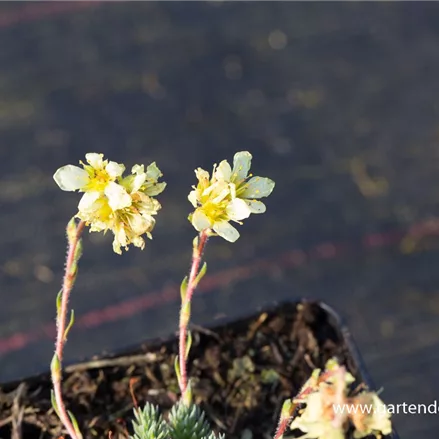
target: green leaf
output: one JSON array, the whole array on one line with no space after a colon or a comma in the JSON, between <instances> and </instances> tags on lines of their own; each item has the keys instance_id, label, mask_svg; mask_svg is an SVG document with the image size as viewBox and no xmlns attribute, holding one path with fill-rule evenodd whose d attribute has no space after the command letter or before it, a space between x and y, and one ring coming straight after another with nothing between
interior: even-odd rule
<instances>
[{"instance_id":1,"label":"green leaf","mask_svg":"<svg viewBox=\"0 0 439 439\"><path fill-rule=\"evenodd\" d=\"M182 305L181 312L181 323L187 325L189 324L191 309L191 303L188 301Z\"/></svg>"},{"instance_id":2,"label":"green leaf","mask_svg":"<svg viewBox=\"0 0 439 439\"><path fill-rule=\"evenodd\" d=\"M199 242L199 238L197 235L193 240L193 249L197 251L198 251Z\"/></svg>"},{"instance_id":3,"label":"green leaf","mask_svg":"<svg viewBox=\"0 0 439 439\"><path fill-rule=\"evenodd\" d=\"M52 406L56 413L58 417L60 417L59 412L58 406L57 404L55 395L53 390L51 390L51 402Z\"/></svg>"},{"instance_id":4,"label":"green leaf","mask_svg":"<svg viewBox=\"0 0 439 439\"><path fill-rule=\"evenodd\" d=\"M182 282L180 287L180 291L182 303L183 301L184 303L186 295L187 291L188 282L188 278L186 275Z\"/></svg>"},{"instance_id":5,"label":"green leaf","mask_svg":"<svg viewBox=\"0 0 439 439\"><path fill-rule=\"evenodd\" d=\"M205 275L207 270L207 266L206 262L205 262L202 267L199 271L195 279L195 287L197 286L200 281L204 276Z\"/></svg>"},{"instance_id":6,"label":"green leaf","mask_svg":"<svg viewBox=\"0 0 439 439\"><path fill-rule=\"evenodd\" d=\"M265 384L273 384L279 381L279 376L278 372L273 369L265 369L261 371L261 373L260 378L262 383Z\"/></svg>"},{"instance_id":7,"label":"green leaf","mask_svg":"<svg viewBox=\"0 0 439 439\"><path fill-rule=\"evenodd\" d=\"M187 360L190 350L192 343L192 336L190 331L188 331L186 346L185 359Z\"/></svg>"},{"instance_id":8,"label":"green leaf","mask_svg":"<svg viewBox=\"0 0 439 439\"><path fill-rule=\"evenodd\" d=\"M83 251L82 239L79 239L77 243L74 255L74 261L77 262L78 262L82 255Z\"/></svg>"},{"instance_id":9,"label":"green leaf","mask_svg":"<svg viewBox=\"0 0 439 439\"><path fill-rule=\"evenodd\" d=\"M181 374L179 362L179 357L178 355L175 357L174 366L177 378L179 384L180 386L181 380Z\"/></svg>"},{"instance_id":10,"label":"green leaf","mask_svg":"<svg viewBox=\"0 0 439 439\"><path fill-rule=\"evenodd\" d=\"M57 316L61 315L60 314L62 298L63 293L63 289L62 289L58 292L56 300Z\"/></svg>"},{"instance_id":11,"label":"green leaf","mask_svg":"<svg viewBox=\"0 0 439 439\"><path fill-rule=\"evenodd\" d=\"M76 260L73 260L73 261L70 268L69 275L71 277L72 281L72 286L73 288L73 283L75 282L78 270L78 265Z\"/></svg>"},{"instance_id":12,"label":"green leaf","mask_svg":"<svg viewBox=\"0 0 439 439\"><path fill-rule=\"evenodd\" d=\"M134 432L134 436L130 436L131 439L167 439L170 437L167 424L163 419L159 411L159 408L147 402L142 411L140 408L134 409L134 414L135 418L132 422Z\"/></svg>"},{"instance_id":13,"label":"green leaf","mask_svg":"<svg viewBox=\"0 0 439 439\"><path fill-rule=\"evenodd\" d=\"M169 414L168 421L170 433L170 437L173 439L201 439L210 435L212 431L209 424L206 419L205 413L195 404L186 405L181 399L172 408Z\"/></svg>"},{"instance_id":14,"label":"green leaf","mask_svg":"<svg viewBox=\"0 0 439 439\"><path fill-rule=\"evenodd\" d=\"M192 403L192 390L191 381L189 378L186 389L183 395L182 394L182 399L184 403L186 406L190 406Z\"/></svg>"},{"instance_id":15,"label":"green leaf","mask_svg":"<svg viewBox=\"0 0 439 439\"><path fill-rule=\"evenodd\" d=\"M80 431L78 423L75 417L72 412L68 411L67 412L73 425L75 431L77 435L77 438L75 439L82 439L82 435Z\"/></svg>"},{"instance_id":16,"label":"green leaf","mask_svg":"<svg viewBox=\"0 0 439 439\"><path fill-rule=\"evenodd\" d=\"M71 314L69 323L64 333L64 341L68 340L67 339L67 336L70 330L74 323L75 318L74 317L74 310L71 310Z\"/></svg>"},{"instance_id":17,"label":"green leaf","mask_svg":"<svg viewBox=\"0 0 439 439\"><path fill-rule=\"evenodd\" d=\"M281 411L280 421L282 421L290 418L293 405L293 401L290 399L288 399L284 401Z\"/></svg>"},{"instance_id":18,"label":"green leaf","mask_svg":"<svg viewBox=\"0 0 439 439\"><path fill-rule=\"evenodd\" d=\"M55 382L55 380L60 380L61 378L61 363L56 352L54 355L52 359L50 367L51 369L52 378Z\"/></svg>"}]
</instances>

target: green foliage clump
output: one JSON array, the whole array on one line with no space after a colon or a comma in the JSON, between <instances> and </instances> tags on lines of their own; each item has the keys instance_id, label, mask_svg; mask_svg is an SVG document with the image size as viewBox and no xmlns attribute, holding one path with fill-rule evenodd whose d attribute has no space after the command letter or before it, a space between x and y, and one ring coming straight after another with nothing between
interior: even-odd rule
<instances>
[{"instance_id":1,"label":"green foliage clump","mask_svg":"<svg viewBox=\"0 0 439 439\"><path fill-rule=\"evenodd\" d=\"M129 439L224 439L224 435L217 435L212 430L206 418L205 414L199 406L193 404L187 405L184 402L180 401L175 404L171 410L167 422L161 415L158 407L147 402L143 409L134 409L135 418L133 421L134 435Z\"/></svg>"}]
</instances>

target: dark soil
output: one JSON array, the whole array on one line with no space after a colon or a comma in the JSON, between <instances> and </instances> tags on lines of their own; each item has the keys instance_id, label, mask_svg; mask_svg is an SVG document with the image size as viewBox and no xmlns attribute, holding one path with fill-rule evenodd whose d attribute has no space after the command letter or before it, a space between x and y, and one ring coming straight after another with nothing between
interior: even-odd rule
<instances>
[{"instance_id":1,"label":"dark soil","mask_svg":"<svg viewBox=\"0 0 439 439\"><path fill-rule=\"evenodd\" d=\"M356 359L351 353L339 328L334 325L333 319L318 303L285 304L247 319L212 330L199 327L193 327L193 342L190 360L190 375L193 380L194 402L201 403L216 429L227 432L229 438L240 438L246 428L253 433L253 438L267 438L272 437L283 400L296 394L315 367L322 367L329 358L336 356L361 383L363 378ZM76 415L85 438L127 438L129 431L133 405L130 384L139 406L147 400L160 405L166 412L178 398L178 387L173 367L177 346L176 340L163 343L146 344L134 352L118 357L100 359L67 367L64 382L64 393L67 407ZM43 375L24 382L4 385L0 390L0 438L5 439L11 437L14 423L21 424L22 436L27 439L59 437L64 432L51 406L49 375Z\"/></svg>"}]
</instances>

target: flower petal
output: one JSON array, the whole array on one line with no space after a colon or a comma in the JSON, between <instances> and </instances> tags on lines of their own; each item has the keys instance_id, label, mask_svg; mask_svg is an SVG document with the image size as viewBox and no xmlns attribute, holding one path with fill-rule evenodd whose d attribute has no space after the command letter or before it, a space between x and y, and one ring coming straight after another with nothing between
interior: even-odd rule
<instances>
[{"instance_id":1,"label":"flower petal","mask_svg":"<svg viewBox=\"0 0 439 439\"><path fill-rule=\"evenodd\" d=\"M201 186L201 187L205 188L209 185L209 181L210 177L209 173L201 168L197 168L195 171L196 176L199 181L199 183Z\"/></svg>"},{"instance_id":2,"label":"flower petal","mask_svg":"<svg viewBox=\"0 0 439 439\"><path fill-rule=\"evenodd\" d=\"M84 156L86 157L86 161L95 169L102 169L104 165L103 160L104 155L100 153L88 153Z\"/></svg>"},{"instance_id":3,"label":"flower petal","mask_svg":"<svg viewBox=\"0 0 439 439\"><path fill-rule=\"evenodd\" d=\"M104 191L105 195L107 196L110 207L114 210L122 209L131 205L132 201L131 197L123 187L118 184L114 182L109 182Z\"/></svg>"},{"instance_id":4,"label":"flower petal","mask_svg":"<svg viewBox=\"0 0 439 439\"><path fill-rule=\"evenodd\" d=\"M226 207L226 211L228 218L235 221L239 221L249 217L251 213L251 211L248 205L244 200L238 198L234 198Z\"/></svg>"},{"instance_id":5,"label":"flower petal","mask_svg":"<svg viewBox=\"0 0 439 439\"><path fill-rule=\"evenodd\" d=\"M146 195L141 192L140 192L136 195L140 196L140 201L136 202L136 207L141 214L145 216L157 215L158 210L162 209L161 208L161 204L155 199Z\"/></svg>"},{"instance_id":6,"label":"flower petal","mask_svg":"<svg viewBox=\"0 0 439 439\"><path fill-rule=\"evenodd\" d=\"M88 173L83 169L73 165L67 165L58 169L55 173L53 177L55 181L60 188L65 191L74 191L85 187L89 179Z\"/></svg>"},{"instance_id":7,"label":"flower petal","mask_svg":"<svg viewBox=\"0 0 439 439\"><path fill-rule=\"evenodd\" d=\"M92 232L97 232L106 231L108 228L108 224L105 222L97 220L94 220L96 221L91 222L89 228L91 233ZM86 220L87 219L81 218L82 219Z\"/></svg>"},{"instance_id":8,"label":"flower petal","mask_svg":"<svg viewBox=\"0 0 439 439\"><path fill-rule=\"evenodd\" d=\"M133 238L131 242L134 246L140 248L142 251L145 247L145 242L143 238L139 236L137 236Z\"/></svg>"},{"instance_id":9,"label":"flower petal","mask_svg":"<svg viewBox=\"0 0 439 439\"><path fill-rule=\"evenodd\" d=\"M151 186L146 185L148 186L146 188L144 191L147 195L151 196L155 196L158 195L163 192L166 187L167 183L165 182L159 182L161 183L156 183Z\"/></svg>"},{"instance_id":10,"label":"flower petal","mask_svg":"<svg viewBox=\"0 0 439 439\"><path fill-rule=\"evenodd\" d=\"M160 170L157 166L155 162L152 162L147 168L146 172L147 178L153 180L155 183L162 175L162 174Z\"/></svg>"},{"instance_id":11,"label":"flower petal","mask_svg":"<svg viewBox=\"0 0 439 439\"><path fill-rule=\"evenodd\" d=\"M193 190L189 193L188 198L189 202L191 203L194 208L196 208L198 204L198 199L197 194L198 194L197 190Z\"/></svg>"},{"instance_id":12,"label":"flower petal","mask_svg":"<svg viewBox=\"0 0 439 439\"><path fill-rule=\"evenodd\" d=\"M251 212L251 213L258 214L264 213L266 211L266 207L265 204L259 201L255 200L245 200Z\"/></svg>"},{"instance_id":13,"label":"flower petal","mask_svg":"<svg viewBox=\"0 0 439 439\"><path fill-rule=\"evenodd\" d=\"M139 174L144 173L144 165L139 165L137 164L133 166L131 172L134 174Z\"/></svg>"},{"instance_id":14,"label":"flower petal","mask_svg":"<svg viewBox=\"0 0 439 439\"><path fill-rule=\"evenodd\" d=\"M137 235L141 235L147 231L152 230L154 223L154 219L150 216L147 218L139 214L135 214L128 217L129 226L136 236Z\"/></svg>"},{"instance_id":15,"label":"flower petal","mask_svg":"<svg viewBox=\"0 0 439 439\"><path fill-rule=\"evenodd\" d=\"M78 209L80 212L89 213L95 210L95 206L97 209L96 203L100 197L102 193L95 191L91 192L86 192L82 197L78 205Z\"/></svg>"},{"instance_id":16,"label":"flower petal","mask_svg":"<svg viewBox=\"0 0 439 439\"><path fill-rule=\"evenodd\" d=\"M252 155L247 151L242 151L235 154L233 164L233 172L231 180L232 182L244 180L247 176L251 166Z\"/></svg>"},{"instance_id":17,"label":"flower petal","mask_svg":"<svg viewBox=\"0 0 439 439\"><path fill-rule=\"evenodd\" d=\"M217 182L211 186L203 192L203 196L207 193L209 188L210 188L212 189L211 194L212 199L211 197L211 202L215 204L221 203L230 193L230 189L228 185L224 182L220 184L222 182Z\"/></svg>"},{"instance_id":18,"label":"flower petal","mask_svg":"<svg viewBox=\"0 0 439 439\"><path fill-rule=\"evenodd\" d=\"M117 163L112 161L110 161L106 166L105 168L109 176L114 179L121 176L125 170L125 166L122 164Z\"/></svg>"},{"instance_id":19,"label":"flower petal","mask_svg":"<svg viewBox=\"0 0 439 439\"><path fill-rule=\"evenodd\" d=\"M211 223L207 217L201 210L197 209L193 214L191 220L192 224L197 231L202 231L207 229L211 227Z\"/></svg>"},{"instance_id":20,"label":"flower petal","mask_svg":"<svg viewBox=\"0 0 439 439\"><path fill-rule=\"evenodd\" d=\"M226 221L218 221L213 224L213 229L218 235L222 237L226 240L230 242L234 242L238 239L240 235L238 231L231 225Z\"/></svg>"},{"instance_id":21,"label":"flower petal","mask_svg":"<svg viewBox=\"0 0 439 439\"><path fill-rule=\"evenodd\" d=\"M225 160L223 160L216 169L215 172L215 178L220 180L224 180L228 182L230 181L231 176L232 172L230 164Z\"/></svg>"},{"instance_id":22,"label":"flower petal","mask_svg":"<svg viewBox=\"0 0 439 439\"><path fill-rule=\"evenodd\" d=\"M126 247L127 245L127 239L124 227L120 226L113 229L114 238L113 243L113 251L118 254L122 254L121 247Z\"/></svg>"},{"instance_id":23,"label":"flower petal","mask_svg":"<svg viewBox=\"0 0 439 439\"><path fill-rule=\"evenodd\" d=\"M134 177L131 181L130 187L129 189L131 193L139 191L143 184L145 183L146 179L146 173L139 173L132 177Z\"/></svg>"},{"instance_id":24,"label":"flower petal","mask_svg":"<svg viewBox=\"0 0 439 439\"><path fill-rule=\"evenodd\" d=\"M275 184L272 180L268 178L258 177L252 177L244 186L244 190L239 196L243 198L248 198L250 199L254 198L258 199L270 195L274 188Z\"/></svg>"}]
</instances>

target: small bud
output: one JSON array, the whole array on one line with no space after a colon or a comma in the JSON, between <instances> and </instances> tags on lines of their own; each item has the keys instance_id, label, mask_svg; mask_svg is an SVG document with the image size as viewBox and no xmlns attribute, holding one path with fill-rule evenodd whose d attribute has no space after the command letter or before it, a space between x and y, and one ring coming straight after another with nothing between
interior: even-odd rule
<instances>
[{"instance_id":1,"label":"small bud","mask_svg":"<svg viewBox=\"0 0 439 439\"><path fill-rule=\"evenodd\" d=\"M77 229L75 217L73 217L69 222L66 228L67 239L68 239L69 244L71 244L75 241L77 234Z\"/></svg>"},{"instance_id":2,"label":"small bud","mask_svg":"<svg viewBox=\"0 0 439 439\"><path fill-rule=\"evenodd\" d=\"M200 241L197 235L192 242L193 255L194 257L198 257L199 255L198 246Z\"/></svg>"},{"instance_id":3,"label":"small bud","mask_svg":"<svg viewBox=\"0 0 439 439\"><path fill-rule=\"evenodd\" d=\"M275 439L282 439L284 433L287 428L290 421L292 415L295 409L295 405L293 401L294 400L288 399L283 404L278 425L275 435Z\"/></svg>"},{"instance_id":4,"label":"small bud","mask_svg":"<svg viewBox=\"0 0 439 439\"><path fill-rule=\"evenodd\" d=\"M283 404L280 417L280 421L282 421L291 417L293 406L293 402L291 399L287 399Z\"/></svg>"}]
</instances>

